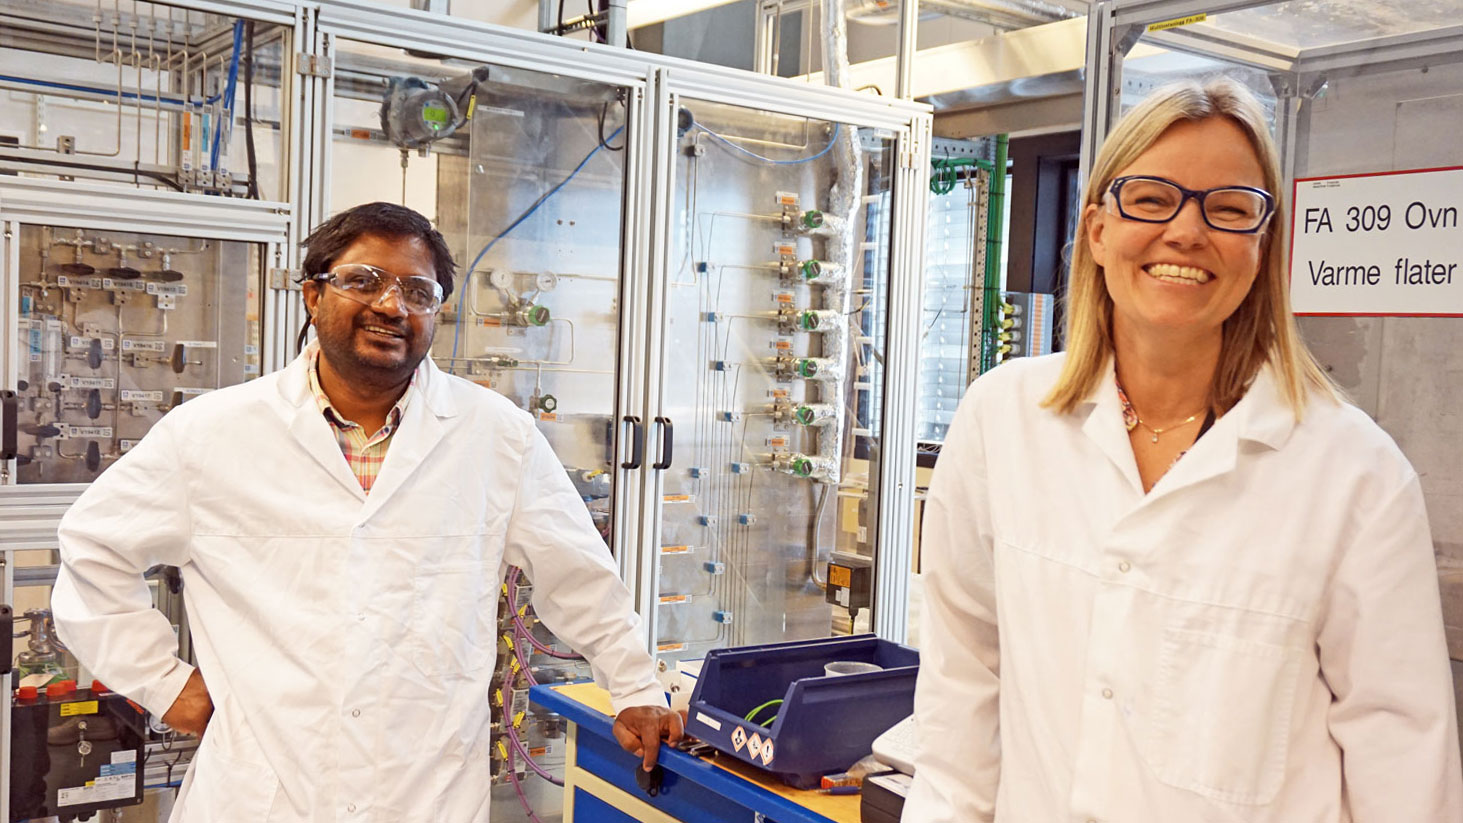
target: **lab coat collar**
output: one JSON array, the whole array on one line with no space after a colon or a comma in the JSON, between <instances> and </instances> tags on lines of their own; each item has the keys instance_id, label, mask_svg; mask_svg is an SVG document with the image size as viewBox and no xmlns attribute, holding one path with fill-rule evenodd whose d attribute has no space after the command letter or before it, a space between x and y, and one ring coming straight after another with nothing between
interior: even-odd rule
<instances>
[{"instance_id":1,"label":"lab coat collar","mask_svg":"<svg viewBox=\"0 0 1463 823\"><path fill-rule=\"evenodd\" d=\"M1287 441L1295 426L1293 411L1283 396L1273 368L1268 363L1258 373L1240 402L1216 422L1183 458L1165 474L1145 497L1147 503L1183 488L1231 471L1236 465L1240 441L1250 441L1278 451ZM1110 357L1093 392L1080 404L1088 407L1088 415L1083 427L1084 434L1097 445L1141 496L1142 487L1115 387L1115 366Z\"/></svg>"},{"instance_id":2,"label":"lab coat collar","mask_svg":"<svg viewBox=\"0 0 1463 823\"><path fill-rule=\"evenodd\" d=\"M318 343L314 341L282 372L278 385L281 396L292 411L288 421L290 433L300 444L333 478L364 503L361 520L367 519L385 503L425 459L446 432L442 419L455 416L458 411L449 380L427 356L418 367L413 388L415 395L406 408L369 497L360 487L315 401L309 387L308 369L312 353L318 349Z\"/></svg>"}]
</instances>

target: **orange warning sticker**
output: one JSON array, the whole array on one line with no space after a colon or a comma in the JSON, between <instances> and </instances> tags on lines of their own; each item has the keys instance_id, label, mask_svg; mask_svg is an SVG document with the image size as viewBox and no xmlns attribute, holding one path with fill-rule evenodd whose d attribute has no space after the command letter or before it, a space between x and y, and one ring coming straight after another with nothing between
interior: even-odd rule
<instances>
[{"instance_id":1,"label":"orange warning sticker","mask_svg":"<svg viewBox=\"0 0 1463 823\"><path fill-rule=\"evenodd\" d=\"M788 441L786 437L775 436L768 438L767 445L772 448L786 448L788 444Z\"/></svg>"},{"instance_id":2,"label":"orange warning sticker","mask_svg":"<svg viewBox=\"0 0 1463 823\"><path fill-rule=\"evenodd\" d=\"M775 301L782 304L792 304L794 301L794 296L792 293L784 292L775 293Z\"/></svg>"},{"instance_id":3,"label":"orange warning sticker","mask_svg":"<svg viewBox=\"0 0 1463 823\"><path fill-rule=\"evenodd\" d=\"M691 598L687 595L666 595L659 598L659 604L677 604L689 602Z\"/></svg>"},{"instance_id":4,"label":"orange warning sticker","mask_svg":"<svg viewBox=\"0 0 1463 823\"><path fill-rule=\"evenodd\" d=\"M549 412L540 412L539 417L540 421L553 422L558 420L557 414Z\"/></svg>"},{"instance_id":5,"label":"orange warning sticker","mask_svg":"<svg viewBox=\"0 0 1463 823\"><path fill-rule=\"evenodd\" d=\"M828 583L831 585L847 588L851 586L851 568L835 565L830 565L828 575Z\"/></svg>"},{"instance_id":6,"label":"orange warning sticker","mask_svg":"<svg viewBox=\"0 0 1463 823\"><path fill-rule=\"evenodd\" d=\"M661 644L657 646L657 653L672 653L685 650L687 644L681 643L669 643L667 644Z\"/></svg>"},{"instance_id":7,"label":"orange warning sticker","mask_svg":"<svg viewBox=\"0 0 1463 823\"><path fill-rule=\"evenodd\" d=\"M774 348L780 351L791 351L792 347L792 342L789 340L781 340L781 339L774 342Z\"/></svg>"},{"instance_id":8,"label":"orange warning sticker","mask_svg":"<svg viewBox=\"0 0 1463 823\"><path fill-rule=\"evenodd\" d=\"M688 494L675 494L671 495L663 495L663 503L680 503L689 502L692 497Z\"/></svg>"},{"instance_id":9,"label":"orange warning sticker","mask_svg":"<svg viewBox=\"0 0 1463 823\"><path fill-rule=\"evenodd\" d=\"M662 554L678 554L690 552L690 547L687 545L680 545L678 546L664 546L660 549Z\"/></svg>"}]
</instances>

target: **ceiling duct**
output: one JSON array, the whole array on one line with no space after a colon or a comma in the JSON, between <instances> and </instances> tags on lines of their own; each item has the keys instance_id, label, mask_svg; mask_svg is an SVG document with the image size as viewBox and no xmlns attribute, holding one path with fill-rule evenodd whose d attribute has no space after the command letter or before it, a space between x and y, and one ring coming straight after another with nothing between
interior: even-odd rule
<instances>
[{"instance_id":1,"label":"ceiling duct","mask_svg":"<svg viewBox=\"0 0 1463 823\"><path fill-rule=\"evenodd\" d=\"M920 0L921 19L932 19L940 15L972 20L1004 29L1019 29L1074 17L1076 13L1061 5L1043 0ZM849 0L848 19L853 22L876 25L892 25L898 22L900 0Z\"/></svg>"}]
</instances>

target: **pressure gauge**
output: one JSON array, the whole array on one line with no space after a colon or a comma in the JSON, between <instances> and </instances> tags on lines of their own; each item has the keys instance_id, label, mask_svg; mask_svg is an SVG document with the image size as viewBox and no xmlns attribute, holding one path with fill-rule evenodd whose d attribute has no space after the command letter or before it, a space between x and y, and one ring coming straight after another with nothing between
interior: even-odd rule
<instances>
[{"instance_id":1,"label":"pressure gauge","mask_svg":"<svg viewBox=\"0 0 1463 823\"><path fill-rule=\"evenodd\" d=\"M489 272L489 283L493 288L501 290L507 290L511 287L513 280L512 272L502 269L494 269Z\"/></svg>"},{"instance_id":2,"label":"pressure gauge","mask_svg":"<svg viewBox=\"0 0 1463 823\"><path fill-rule=\"evenodd\" d=\"M542 291L551 291L556 287L558 279L556 275L550 272L543 272L536 275L535 284L538 289Z\"/></svg>"}]
</instances>

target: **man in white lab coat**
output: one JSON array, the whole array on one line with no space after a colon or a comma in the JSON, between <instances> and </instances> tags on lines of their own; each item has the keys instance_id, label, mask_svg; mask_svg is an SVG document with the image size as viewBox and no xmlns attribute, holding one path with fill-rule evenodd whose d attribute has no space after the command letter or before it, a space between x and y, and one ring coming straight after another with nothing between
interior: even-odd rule
<instances>
[{"instance_id":1,"label":"man in white lab coat","mask_svg":"<svg viewBox=\"0 0 1463 823\"><path fill-rule=\"evenodd\" d=\"M586 655L614 699L618 740L651 767L661 738L678 739L681 720L666 709L628 594L565 471L528 415L489 390L439 371L428 357L438 307L451 290L454 264L442 238L421 215L401 207L374 202L337 215L311 235L302 292L318 338L285 370L195 399L173 411L82 495L60 524L62 568L52 599L58 630L80 661L113 689L131 697L178 730L204 735L173 812L172 821L363 821L477 823L489 819L489 687L497 653L496 606L503 568L517 564L535 581L534 607L555 634ZM172 628L152 604L141 574L158 563L180 567L198 669L178 658Z\"/></svg>"}]
</instances>

